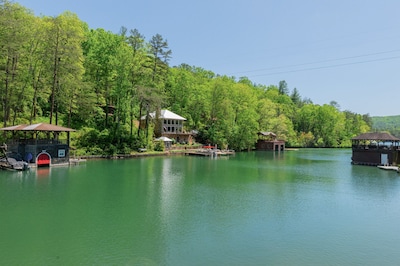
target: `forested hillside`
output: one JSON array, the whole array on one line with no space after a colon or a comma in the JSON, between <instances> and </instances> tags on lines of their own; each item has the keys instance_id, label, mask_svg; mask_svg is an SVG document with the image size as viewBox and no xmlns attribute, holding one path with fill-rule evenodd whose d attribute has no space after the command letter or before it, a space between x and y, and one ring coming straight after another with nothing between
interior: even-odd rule
<instances>
[{"instance_id":1,"label":"forested hillside","mask_svg":"<svg viewBox=\"0 0 400 266\"><path fill-rule=\"evenodd\" d=\"M185 125L187 131L194 130L198 132L198 140L238 150L253 149L259 131L273 131L290 146L303 147L347 147L351 145L351 137L370 130L371 120L369 116L339 110L335 102L322 105L313 104L311 99L302 97L296 88L290 90L285 81L272 85L255 84L246 77L237 78L213 73L200 67L183 64L171 67L169 61L173 55L165 38L157 33L147 40L137 29L122 28L118 34L102 29L92 29L73 13L65 12L56 17L36 16L30 11L16 3L0 0L0 100L2 126L30 123L43 122L71 127L78 130L73 137L73 144L79 152L89 154L127 152L142 147L153 148L153 127L151 123L143 127L138 127L139 118L149 112L166 108L188 119Z\"/></svg>"},{"instance_id":2,"label":"forested hillside","mask_svg":"<svg viewBox=\"0 0 400 266\"><path fill-rule=\"evenodd\" d=\"M371 117L372 123L372 127L374 131L387 131L394 135L398 137L400 137L400 115L396 116L392 116L378 117Z\"/></svg>"}]
</instances>

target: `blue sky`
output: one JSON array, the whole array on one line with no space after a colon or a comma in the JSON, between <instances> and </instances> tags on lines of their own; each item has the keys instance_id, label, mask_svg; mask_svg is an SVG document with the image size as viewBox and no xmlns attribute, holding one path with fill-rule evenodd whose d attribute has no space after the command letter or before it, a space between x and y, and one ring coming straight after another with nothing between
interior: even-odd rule
<instances>
[{"instance_id":1,"label":"blue sky","mask_svg":"<svg viewBox=\"0 0 400 266\"><path fill-rule=\"evenodd\" d=\"M347 110L357 113L377 116L400 115L400 17L398 13L400 9L400 1L396 0L305 0L301 1L293 0L204 0L200 1L188 0L157 0L137 1L115 0L111 1L99 0L21 0L15 1L33 11L35 15L56 16L66 10L75 13L92 28L101 28L117 33L122 26L131 29L136 29L149 40L156 34L161 34L167 41L172 52L171 67L184 63L210 70L217 74L239 77L245 76L255 83L266 85L277 85L281 79L286 81L291 92L296 87L302 97L310 98L315 104L328 104L332 101L336 101L342 111Z\"/></svg>"}]
</instances>

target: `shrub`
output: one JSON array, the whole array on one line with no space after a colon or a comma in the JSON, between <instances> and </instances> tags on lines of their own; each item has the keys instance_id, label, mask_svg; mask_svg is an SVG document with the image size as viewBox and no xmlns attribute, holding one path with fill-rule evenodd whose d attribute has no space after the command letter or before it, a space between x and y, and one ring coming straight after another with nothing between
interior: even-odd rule
<instances>
[{"instance_id":1,"label":"shrub","mask_svg":"<svg viewBox=\"0 0 400 266\"><path fill-rule=\"evenodd\" d=\"M157 151L163 151L165 150L165 146L163 141L156 141L154 144L154 150Z\"/></svg>"}]
</instances>

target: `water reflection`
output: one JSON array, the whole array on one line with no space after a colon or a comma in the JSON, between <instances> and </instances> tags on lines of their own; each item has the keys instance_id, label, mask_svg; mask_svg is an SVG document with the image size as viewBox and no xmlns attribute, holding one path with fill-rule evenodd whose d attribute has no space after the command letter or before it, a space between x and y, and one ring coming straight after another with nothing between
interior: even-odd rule
<instances>
[{"instance_id":1,"label":"water reflection","mask_svg":"<svg viewBox=\"0 0 400 266\"><path fill-rule=\"evenodd\" d=\"M400 178L397 173L380 170L375 168L351 165L349 150L317 149L274 153L260 152L240 153L222 160L212 160L200 157L161 157L115 161L90 161L83 167L50 168L48 172L4 173L0 178L0 212L2 216L2 225L0 229L0 262L5 265L89 265L100 264L107 265L285 265L340 265L395 264L398 260L397 251L400 247L400 240L396 233L400 212L398 205L400 198Z\"/></svg>"},{"instance_id":2,"label":"water reflection","mask_svg":"<svg viewBox=\"0 0 400 266\"><path fill-rule=\"evenodd\" d=\"M388 171L382 170L376 167L370 166L361 166L355 165L352 166L351 179L352 187L357 194L368 197L368 198L372 197L381 199L384 198L390 198L394 196L399 195L400 183L400 178L399 174L394 171Z\"/></svg>"},{"instance_id":3,"label":"water reflection","mask_svg":"<svg viewBox=\"0 0 400 266\"><path fill-rule=\"evenodd\" d=\"M51 168L49 167L39 167L35 169L30 170L33 171L35 171L36 175L37 180L38 179L42 179L47 178L50 176L51 172Z\"/></svg>"},{"instance_id":4,"label":"water reflection","mask_svg":"<svg viewBox=\"0 0 400 266\"><path fill-rule=\"evenodd\" d=\"M182 187L183 177L181 170L176 166L174 167L172 158L167 158L162 161L161 167L160 186L160 194L161 218L166 226L171 222L173 222L173 218L180 214L176 212L179 210L181 200L181 191Z\"/></svg>"}]
</instances>

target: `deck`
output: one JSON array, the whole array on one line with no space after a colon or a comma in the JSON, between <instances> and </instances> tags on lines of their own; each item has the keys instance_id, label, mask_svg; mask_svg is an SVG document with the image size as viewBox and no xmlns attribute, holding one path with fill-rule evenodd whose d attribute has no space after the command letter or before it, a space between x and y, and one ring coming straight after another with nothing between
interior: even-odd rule
<instances>
[{"instance_id":1,"label":"deck","mask_svg":"<svg viewBox=\"0 0 400 266\"><path fill-rule=\"evenodd\" d=\"M213 157L222 156L226 156L235 154L236 153L232 150L228 150L202 149L197 149L199 150L195 150L187 151L186 150L185 155L200 156L209 156Z\"/></svg>"},{"instance_id":2,"label":"deck","mask_svg":"<svg viewBox=\"0 0 400 266\"><path fill-rule=\"evenodd\" d=\"M399 167L395 166L390 166L378 165L377 167L384 170L393 170L399 172Z\"/></svg>"}]
</instances>

